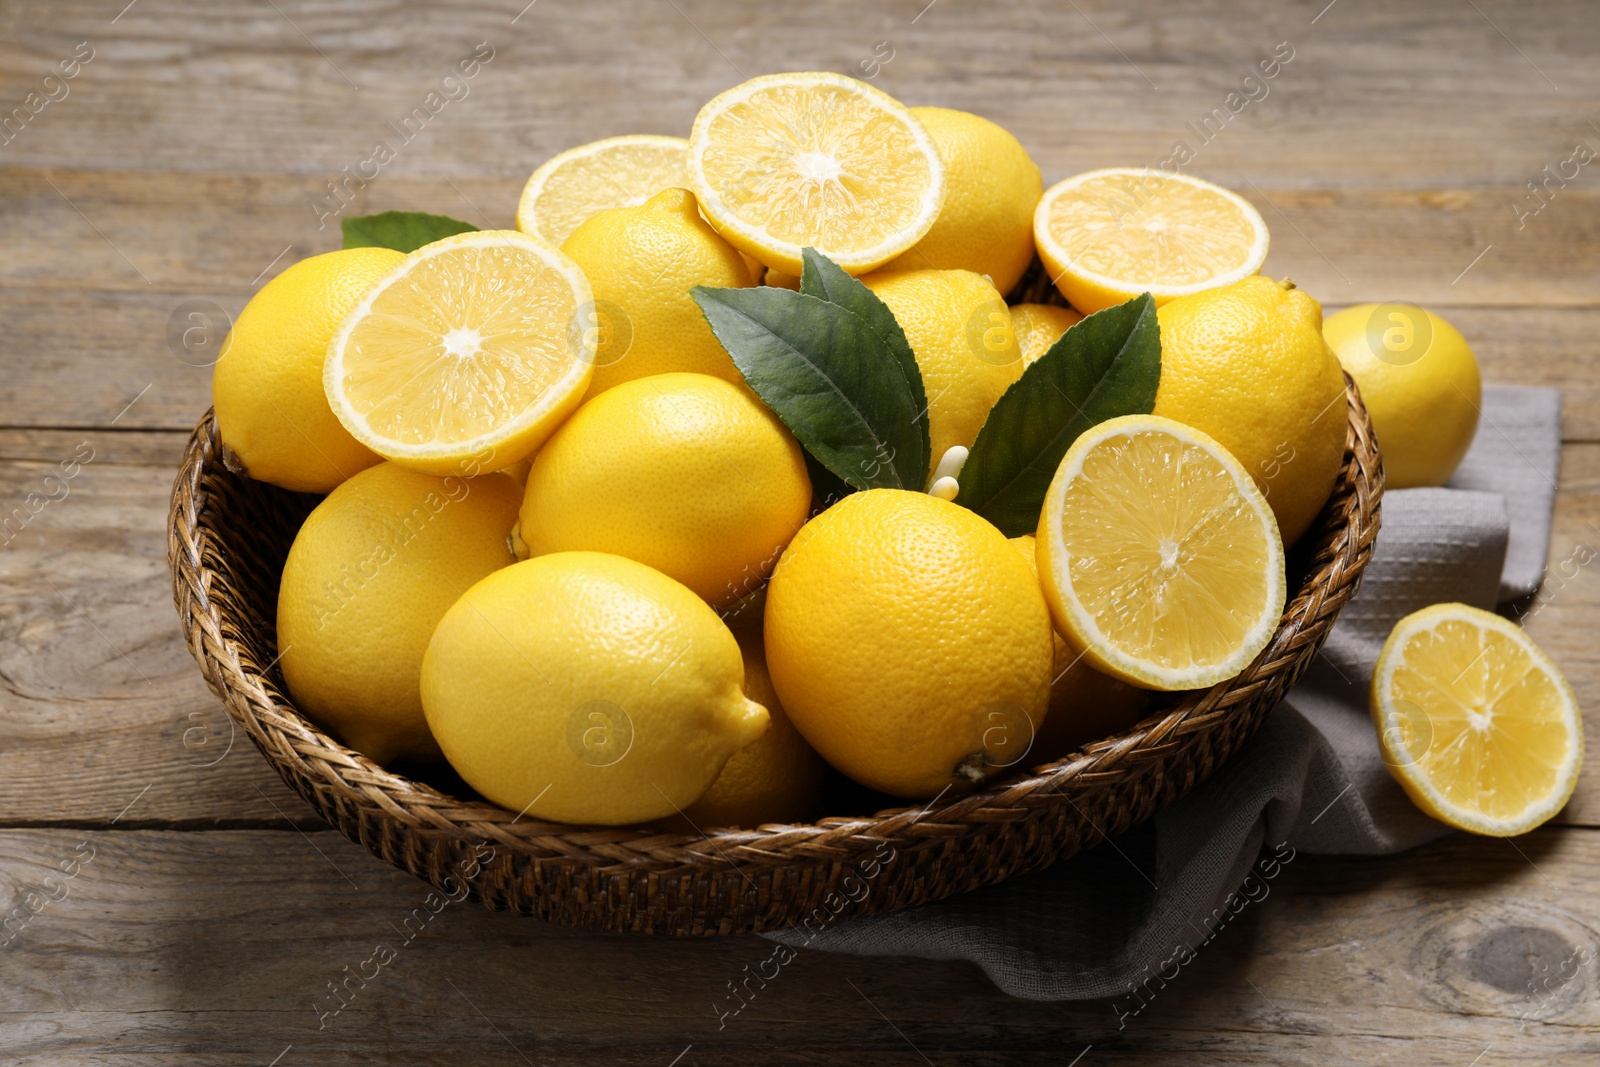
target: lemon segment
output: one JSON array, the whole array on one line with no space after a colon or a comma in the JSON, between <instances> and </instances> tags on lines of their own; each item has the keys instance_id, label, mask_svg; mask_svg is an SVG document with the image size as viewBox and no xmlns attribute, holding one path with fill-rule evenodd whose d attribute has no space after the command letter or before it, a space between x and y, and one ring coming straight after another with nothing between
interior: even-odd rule
<instances>
[{"instance_id":1,"label":"lemon segment","mask_svg":"<svg viewBox=\"0 0 1600 1067\"><path fill-rule=\"evenodd\" d=\"M708 220L731 243L769 267L798 277L803 247L815 247L851 274L864 274L907 250L928 232L939 213L944 193L943 168L934 142L909 110L886 94L862 82L839 75L819 72L772 75L752 79L717 96L698 113L689 140L689 171L693 189Z\"/></svg>"},{"instance_id":2,"label":"lemon segment","mask_svg":"<svg viewBox=\"0 0 1600 1067\"><path fill-rule=\"evenodd\" d=\"M516 229L558 247L585 221L602 210L639 205L667 188L688 187L687 163L688 141L682 138L656 135L627 135L597 141L562 152L536 168L526 184L517 209Z\"/></svg>"},{"instance_id":3,"label":"lemon segment","mask_svg":"<svg viewBox=\"0 0 1600 1067\"><path fill-rule=\"evenodd\" d=\"M1246 470L1211 437L1162 417L1134 415L1108 420L1087 431L1068 450L1048 490L1037 534L1041 580L1059 633L1096 669L1146 689L1179 690L1207 687L1238 675L1267 644L1281 617L1285 598L1284 554L1273 512Z\"/></svg>"},{"instance_id":4,"label":"lemon segment","mask_svg":"<svg viewBox=\"0 0 1600 1067\"><path fill-rule=\"evenodd\" d=\"M1554 664L1518 626L1499 616L1458 602L1429 607L1400 620L1385 643L1372 680L1371 710L1389 772L1423 812L1450 825L1479 835L1508 836L1527 832L1553 817L1574 792L1583 757L1582 721L1573 691Z\"/></svg>"},{"instance_id":5,"label":"lemon segment","mask_svg":"<svg viewBox=\"0 0 1600 1067\"><path fill-rule=\"evenodd\" d=\"M324 369L324 389L335 414L351 435L373 451L404 466L439 474L498 470L526 458L580 401L594 370L594 331L575 328L581 310L593 304L589 283L577 265L559 251L516 231L481 231L453 236L418 249L381 280L346 318L330 344Z\"/></svg>"},{"instance_id":6,"label":"lemon segment","mask_svg":"<svg viewBox=\"0 0 1600 1067\"><path fill-rule=\"evenodd\" d=\"M1108 168L1071 177L1046 190L1035 211L1033 223L1036 247L1055 284L1074 307L1087 315L1149 291L1159 305L1175 297L1238 281L1259 271L1269 249L1269 232L1259 212L1245 199L1226 189L1193 177L1140 168Z\"/></svg>"}]
</instances>

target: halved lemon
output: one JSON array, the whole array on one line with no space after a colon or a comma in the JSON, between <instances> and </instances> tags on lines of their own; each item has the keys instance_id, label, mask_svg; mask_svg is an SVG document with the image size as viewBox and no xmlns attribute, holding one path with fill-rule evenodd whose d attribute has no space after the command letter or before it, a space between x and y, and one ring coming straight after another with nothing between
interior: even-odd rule
<instances>
[{"instance_id":1,"label":"halved lemon","mask_svg":"<svg viewBox=\"0 0 1600 1067\"><path fill-rule=\"evenodd\" d=\"M1092 667L1146 689L1179 690L1207 687L1238 675L1266 645L1281 619L1285 598L1284 552L1273 513L1247 470L1212 437L1184 425L1158 416L1134 415L1105 420L1080 436L1066 453L1047 492L1036 536L1041 581L1059 633Z\"/></svg>"},{"instance_id":2,"label":"halved lemon","mask_svg":"<svg viewBox=\"0 0 1600 1067\"><path fill-rule=\"evenodd\" d=\"M374 452L407 467L438 474L468 475L510 467L531 454L582 399L594 369L595 330L582 328L594 302L588 281L575 263L553 247L516 231L476 231L445 238L414 251L377 283L345 319L330 344L324 367L324 387L332 410L348 431Z\"/></svg>"},{"instance_id":3,"label":"halved lemon","mask_svg":"<svg viewBox=\"0 0 1600 1067\"><path fill-rule=\"evenodd\" d=\"M1153 169L1113 168L1082 173L1048 188L1034 212L1034 237L1040 257L1060 292L1085 315L1150 292L1158 305L1176 297L1235 282L1259 271L1270 246L1267 226L1256 208L1234 192L1200 179Z\"/></svg>"},{"instance_id":4,"label":"halved lemon","mask_svg":"<svg viewBox=\"0 0 1600 1067\"><path fill-rule=\"evenodd\" d=\"M798 277L803 247L815 247L851 274L863 274L889 261L916 243L932 227L943 199L943 167L932 139L906 107L868 84L833 73L790 73L757 77L716 96L698 113L689 140L689 171L693 190L708 221L731 243L769 267Z\"/></svg>"},{"instance_id":5,"label":"halved lemon","mask_svg":"<svg viewBox=\"0 0 1600 1067\"><path fill-rule=\"evenodd\" d=\"M1573 793L1583 760L1582 723L1573 691L1549 657L1515 624L1495 614L1460 603L1445 602L1403 617L1385 642L1372 679L1371 710L1388 770L1420 809L1442 822L1479 835L1509 836L1530 831L1558 813Z\"/></svg>"},{"instance_id":6,"label":"halved lemon","mask_svg":"<svg viewBox=\"0 0 1600 1067\"><path fill-rule=\"evenodd\" d=\"M684 138L654 135L624 135L594 142L559 153L536 169L526 183L517 212L517 229L559 247L581 223L603 210L640 205L667 188L688 187L687 159L688 143Z\"/></svg>"}]
</instances>

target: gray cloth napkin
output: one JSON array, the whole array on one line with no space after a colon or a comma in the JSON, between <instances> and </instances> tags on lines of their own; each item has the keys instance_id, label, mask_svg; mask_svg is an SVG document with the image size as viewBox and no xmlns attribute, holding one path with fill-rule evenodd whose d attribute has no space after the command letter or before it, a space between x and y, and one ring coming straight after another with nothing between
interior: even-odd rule
<instances>
[{"instance_id":1,"label":"gray cloth napkin","mask_svg":"<svg viewBox=\"0 0 1600 1067\"><path fill-rule=\"evenodd\" d=\"M1146 824L1047 870L921 908L836 923L817 932L801 928L766 935L792 946L840 952L974 961L1006 994L1045 1001L1107 997L1124 1023L1241 910L1270 893L1270 881L1297 853L1380 854L1405 850L1450 832L1414 808L1385 769L1368 711L1367 687L1381 644L1400 617L1435 602L1459 601L1486 608L1536 590L1545 564L1559 458L1560 392L1547 388L1488 387L1474 444L1447 488L1390 491L1384 498L1381 532L1364 578L1313 666L1255 736L1215 775Z\"/></svg>"}]
</instances>

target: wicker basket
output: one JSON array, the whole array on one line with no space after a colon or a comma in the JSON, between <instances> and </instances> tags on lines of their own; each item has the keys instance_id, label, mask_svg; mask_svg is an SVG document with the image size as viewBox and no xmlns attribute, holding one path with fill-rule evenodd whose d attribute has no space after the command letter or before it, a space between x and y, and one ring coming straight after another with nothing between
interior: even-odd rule
<instances>
[{"instance_id":1,"label":"wicker basket","mask_svg":"<svg viewBox=\"0 0 1600 1067\"><path fill-rule=\"evenodd\" d=\"M1312 530L1290 555L1290 601L1271 643L1239 677L1206 691L1187 693L1125 733L1094 743L1064 759L992 783L980 791L867 816L826 818L815 824L712 831L703 836L543 823L391 773L331 739L295 711L276 665L275 613L281 567L295 532L318 498L276 489L227 470L213 417L207 413L190 440L170 504L169 553L176 605L188 644L210 686L280 776L328 822L381 857L452 894L468 891L487 905L578 926L687 935L768 930L902 908L957 894L1045 867L1146 819L1203 780L1239 748L1309 664L1356 586L1377 534L1383 474L1370 423L1351 382L1346 458L1337 488Z\"/></svg>"}]
</instances>

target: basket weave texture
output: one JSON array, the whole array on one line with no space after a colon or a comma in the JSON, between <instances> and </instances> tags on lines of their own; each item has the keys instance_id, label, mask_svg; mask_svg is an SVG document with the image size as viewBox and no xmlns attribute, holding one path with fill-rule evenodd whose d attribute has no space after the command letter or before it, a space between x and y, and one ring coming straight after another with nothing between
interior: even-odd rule
<instances>
[{"instance_id":1,"label":"basket weave texture","mask_svg":"<svg viewBox=\"0 0 1600 1067\"><path fill-rule=\"evenodd\" d=\"M211 688L279 775L330 824L384 859L453 894L463 887L487 905L575 926L684 935L726 934L819 924L922 904L1046 867L1148 818L1205 779L1243 744L1308 666L1358 583L1378 530L1383 473L1370 422L1354 384L1348 381L1348 447L1337 487L1316 523L1291 554L1289 603L1271 642L1242 674L1211 689L1184 694L1128 731L1089 745L1066 758L997 780L974 792L863 816L694 835L540 822L394 774L331 739L295 710L276 665L276 601L282 565L297 529L319 498L278 489L227 469L211 412L194 429L172 492L168 551L175 601L188 645Z\"/></svg>"}]
</instances>

